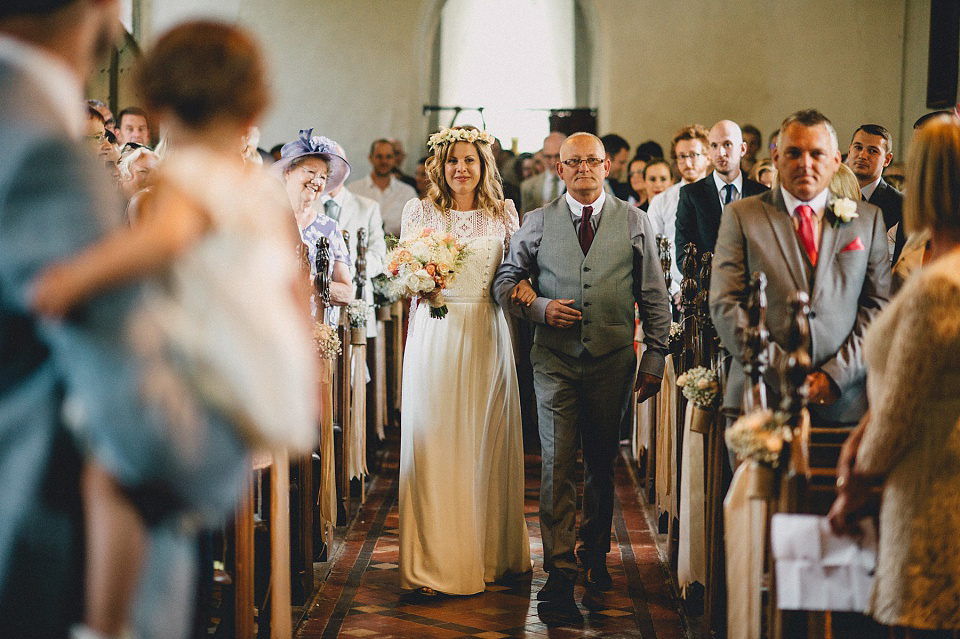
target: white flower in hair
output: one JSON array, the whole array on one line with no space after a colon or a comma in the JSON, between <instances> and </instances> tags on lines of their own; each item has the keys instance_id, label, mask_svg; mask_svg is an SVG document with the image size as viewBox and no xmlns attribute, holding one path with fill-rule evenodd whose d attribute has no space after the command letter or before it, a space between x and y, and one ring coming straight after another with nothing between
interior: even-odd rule
<instances>
[{"instance_id":1,"label":"white flower in hair","mask_svg":"<svg viewBox=\"0 0 960 639\"><path fill-rule=\"evenodd\" d=\"M477 129L453 128L445 128L431 135L428 141L428 146L432 151L441 146L461 141L475 143L492 144L495 138L490 134L485 131L481 131Z\"/></svg>"}]
</instances>

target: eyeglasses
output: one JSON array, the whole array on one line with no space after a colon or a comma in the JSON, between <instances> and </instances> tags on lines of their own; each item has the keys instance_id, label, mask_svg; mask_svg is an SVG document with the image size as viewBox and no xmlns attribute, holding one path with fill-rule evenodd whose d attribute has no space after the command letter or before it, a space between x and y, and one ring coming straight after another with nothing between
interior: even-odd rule
<instances>
[{"instance_id":1,"label":"eyeglasses","mask_svg":"<svg viewBox=\"0 0 960 639\"><path fill-rule=\"evenodd\" d=\"M589 158L577 159L570 158L572 159L563 160L562 164L571 169L578 169L582 163L586 163L588 167L595 168L601 165L605 160L601 158L593 157L587 157Z\"/></svg>"},{"instance_id":2,"label":"eyeglasses","mask_svg":"<svg viewBox=\"0 0 960 639\"><path fill-rule=\"evenodd\" d=\"M691 161L696 162L699 158L704 157L704 154L698 153L691 153L687 154L685 153L681 153L677 155L677 161Z\"/></svg>"},{"instance_id":3,"label":"eyeglasses","mask_svg":"<svg viewBox=\"0 0 960 639\"><path fill-rule=\"evenodd\" d=\"M106 138L105 134L93 134L91 135L86 135L85 138L91 140L93 140L99 143L103 143Z\"/></svg>"}]
</instances>

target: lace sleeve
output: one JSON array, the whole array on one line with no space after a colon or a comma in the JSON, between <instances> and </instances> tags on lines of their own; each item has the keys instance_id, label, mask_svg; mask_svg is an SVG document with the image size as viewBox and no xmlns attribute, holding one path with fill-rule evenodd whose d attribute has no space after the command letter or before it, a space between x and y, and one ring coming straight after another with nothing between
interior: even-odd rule
<instances>
[{"instance_id":1,"label":"lace sleeve","mask_svg":"<svg viewBox=\"0 0 960 639\"><path fill-rule=\"evenodd\" d=\"M400 239L403 240L412 235L418 232L423 228L427 226L426 212L424 209L423 202L417 198L413 198L404 205L401 218L401 234Z\"/></svg>"},{"instance_id":2,"label":"lace sleeve","mask_svg":"<svg viewBox=\"0 0 960 639\"><path fill-rule=\"evenodd\" d=\"M505 224L504 248L505 254L509 247L511 238L519 228L519 215L512 199L507 199L504 206Z\"/></svg>"}]
</instances>

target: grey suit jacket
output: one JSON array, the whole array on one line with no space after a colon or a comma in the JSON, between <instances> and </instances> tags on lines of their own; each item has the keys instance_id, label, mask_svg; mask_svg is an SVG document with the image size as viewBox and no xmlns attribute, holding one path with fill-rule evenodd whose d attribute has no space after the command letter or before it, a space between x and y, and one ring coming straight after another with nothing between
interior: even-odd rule
<instances>
[{"instance_id":1,"label":"grey suit jacket","mask_svg":"<svg viewBox=\"0 0 960 639\"><path fill-rule=\"evenodd\" d=\"M110 209L109 186L99 191L94 159L79 144L72 142L59 116L25 73L0 61L0 214L0 487L0 637L61 636L80 613L83 545L78 489L81 460L78 447L63 422L63 398L73 382L85 378L100 381L97 339L116 339L124 307L114 298L87 305L63 324L42 323L27 310L30 281L45 265L74 252L99 236L98 215Z\"/></svg>"},{"instance_id":2,"label":"grey suit jacket","mask_svg":"<svg viewBox=\"0 0 960 639\"><path fill-rule=\"evenodd\" d=\"M544 197L543 193L546 176L546 172L532 176L521 183L521 222L523 215L530 211L544 206L550 202L544 202ZM564 184L558 177L558 195L562 194L566 188Z\"/></svg>"},{"instance_id":3,"label":"grey suit jacket","mask_svg":"<svg viewBox=\"0 0 960 639\"><path fill-rule=\"evenodd\" d=\"M832 405L811 405L811 416L820 422L849 423L858 421L866 410L865 377L862 344L865 328L888 300L890 281L889 256L883 218L878 207L857 201L858 217L834 227L830 211L825 214L816 268L812 268L801 246L779 189L775 189L725 206L714 255L710 294L710 313L724 346L734 355L724 398L724 407L740 409L744 384L742 363L748 281L754 271L763 271L767 278L767 322L772 344L772 360L766 379L770 396L777 402L780 380L777 368L783 357L782 345L787 338L790 319L786 302L795 291L802 290L810 295L811 358L814 369L825 373L840 392L840 400ZM812 273L812 285L804 273Z\"/></svg>"}]
</instances>

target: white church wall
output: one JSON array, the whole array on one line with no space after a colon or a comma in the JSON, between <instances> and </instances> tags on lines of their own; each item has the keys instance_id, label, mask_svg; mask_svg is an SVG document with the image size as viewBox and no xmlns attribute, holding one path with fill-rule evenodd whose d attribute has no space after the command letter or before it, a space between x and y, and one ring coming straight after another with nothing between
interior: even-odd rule
<instances>
[{"instance_id":1,"label":"white church wall","mask_svg":"<svg viewBox=\"0 0 960 639\"><path fill-rule=\"evenodd\" d=\"M667 147L673 130L694 121L709 125L723 117L756 124L767 136L787 114L799 108L818 107L834 121L843 147L857 124L868 121L884 124L893 131L898 149L909 141L909 126L924 110L929 0L740 0L718 3L699 0L581 0L594 46L589 106L598 108L600 133L619 132L634 145L650 137ZM292 139L300 126L312 126L344 144L358 178L370 171L366 158L369 144L374 138L394 136L406 142L409 172L422 149L427 126L421 107L432 100L430 72L441 0L145 0L144 33L149 37L183 18L206 14L239 21L261 37L269 56L277 97L263 124L262 147ZM520 47L517 56L540 56Z\"/></svg>"}]
</instances>

